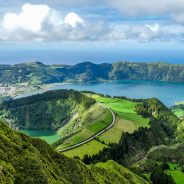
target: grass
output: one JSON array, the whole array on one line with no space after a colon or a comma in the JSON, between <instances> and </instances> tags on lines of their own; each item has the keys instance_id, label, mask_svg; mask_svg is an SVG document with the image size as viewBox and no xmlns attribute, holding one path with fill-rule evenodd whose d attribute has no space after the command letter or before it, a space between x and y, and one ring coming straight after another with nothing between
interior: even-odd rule
<instances>
[{"instance_id":1,"label":"grass","mask_svg":"<svg viewBox=\"0 0 184 184\"><path fill-rule=\"evenodd\" d=\"M184 116L184 101L180 102L177 102L176 105L171 108L171 109L176 116L179 117L179 118Z\"/></svg>"},{"instance_id":2,"label":"grass","mask_svg":"<svg viewBox=\"0 0 184 184\"><path fill-rule=\"evenodd\" d=\"M137 129L142 126L144 127L148 127L149 125L149 119L146 119L141 116L136 114L135 110L135 106L139 103L137 102L132 102L127 100L114 98L102 97L98 95L89 95L94 98L99 102L102 103L110 108L116 115L116 122L114 126L110 129L98 137L100 141L95 140L73 150L72 150L65 152L66 155L72 157L77 155L81 157L87 154L91 155L97 153L103 148L99 145L101 145L105 146L105 144L108 145L110 143L118 143L122 135L122 132L127 132L131 133ZM84 134L89 136L93 132L98 131L96 130L103 129L106 125L107 124L103 122L106 122L110 119L110 115L108 115L104 121L104 119L96 123L91 124L79 134L72 137L69 141L67 146L70 144L74 144L74 142L81 141L81 138L85 140L85 138ZM100 142L104 141L105 143L104 145ZM111 117L111 122L112 120L112 115ZM81 151L82 153L79 152Z\"/></svg>"},{"instance_id":3,"label":"grass","mask_svg":"<svg viewBox=\"0 0 184 184\"><path fill-rule=\"evenodd\" d=\"M123 130L125 132L133 132L134 128L135 128L133 123L131 121L122 119L117 119L117 120L114 126L110 129L101 135L99 137L100 140L105 142L106 144L113 143L118 143L122 135Z\"/></svg>"},{"instance_id":4,"label":"grass","mask_svg":"<svg viewBox=\"0 0 184 184\"><path fill-rule=\"evenodd\" d=\"M109 125L111 124L112 120L112 116L111 112L107 109L102 108L102 107L100 104L101 108L96 110L99 112L93 111L93 113L89 112L85 114L87 115L85 118L83 117L85 120L84 122L87 122L87 124L83 126L82 130L79 131L65 140L64 141L57 149L61 149L74 145L83 141L91 137L105 128ZM101 110L101 113L98 111ZM96 115L92 114L95 113L96 113ZM87 117L88 115L90 117Z\"/></svg>"},{"instance_id":5,"label":"grass","mask_svg":"<svg viewBox=\"0 0 184 184\"><path fill-rule=\"evenodd\" d=\"M137 102L133 102L126 100L122 99L112 98L103 97L96 95L91 96L96 99L99 102L103 103L113 110L113 111L117 112L132 113L136 113L134 112L136 104L138 104Z\"/></svg>"},{"instance_id":6,"label":"grass","mask_svg":"<svg viewBox=\"0 0 184 184\"><path fill-rule=\"evenodd\" d=\"M98 153L100 150L104 150L102 149L108 146L104 144L103 144L96 140L92 140L92 141L83 145L72 150L70 150L66 152L64 152L65 155L70 157L79 156L81 158L83 158L85 154L91 155L94 154Z\"/></svg>"},{"instance_id":7,"label":"grass","mask_svg":"<svg viewBox=\"0 0 184 184\"><path fill-rule=\"evenodd\" d=\"M138 115L134 113L127 113L117 112L119 118L120 117L121 119L128 120L130 121L128 122L132 122L134 124L134 128L131 130L134 131L140 127L149 127L149 118L144 118L140 115Z\"/></svg>"},{"instance_id":8,"label":"grass","mask_svg":"<svg viewBox=\"0 0 184 184\"><path fill-rule=\"evenodd\" d=\"M109 130L103 134L99 136L99 137L101 141L105 141L106 144L111 143L115 143L119 142L120 138L121 138L122 132L127 132L131 133L136 130L140 127L148 127L149 125L149 119L144 118L141 116L136 114L135 110L135 106L139 103L137 102L133 102L126 100L122 99L112 98L102 97L98 95L92 95L93 99L94 98L99 102L103 103L110 108L111 108L112 111L116 113L117 119L117 121L115 125Z\"/></svg>"},{"instance_id":9,"label":"grass","mask_svg":"<svg viewBox=\"0 0 184 184\"><path fill-rule=\"evenodd\" d=\"M182 171L178 170L170 170L166 173L172 176L176 184L180 184L184 183L184 173Z\"/></svg>"},{"instance_id":10,"label":"grass","mask_svg":"<svg viewBox=\"0 0 184 184\"><path fill-rule=\"evenodd\" d=\"M178 117L180 117L184 116L184 104L182 107L178 107L180 106L176 107L172 110L174 114Z\"/></svg>"},{"instance_id":11,"label":"grass","mask_svg":"<svg viewBox=\"0 0 184 184\"><path fill-rule=\"evenodd\" d=\"M23 130L25 131L21 131L24 133L31 136L41 138L41 139L46 141L48 144L52 144L61 139L61 138L56 132L52 131L35 130L34 130Z\"/></svg>"}]
</instances>

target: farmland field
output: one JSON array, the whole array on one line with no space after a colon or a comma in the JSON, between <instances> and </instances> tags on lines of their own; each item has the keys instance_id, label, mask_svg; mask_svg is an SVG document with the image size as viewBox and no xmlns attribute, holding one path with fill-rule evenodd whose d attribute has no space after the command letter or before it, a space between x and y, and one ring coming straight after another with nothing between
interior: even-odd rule
<instances>
[{"instance_id":1,"label":"farmland field","mask_svg":"<svg viewBox=\"0 0 184 184\"><path fill-rule=\"evenodd\" d=\"M117 121L115 125L109 130L103 134L99 136L100 140L105 141L105 143L115 143L119 142L120 138L121 138L122 132L127 132L131 133L137 129L142 126L145 127L149 126L149 120L148 118L146 119L141 116L136 114L135 110L135 106L139 103L137 102L133 102L126 100L122 99L112 98L102 97L98 95L93 95L92 97L96 99L98 101L105 104L107 106L115 113L117 117Z\"/></svg>"},{"instance_id":2,"label":"farmland field","mask_svg":"<svg viewBox=\"0 0 184 184\"><path fill-rule=\"evenodd\" d=\"M99 151L106 147L108 147L107 145L103 144L96 140L92 140L92 141L74 149L70 150L66 152L64 152L65 155L70 157L79 156L80 158L84 158L82 157L86 154L90 155L98 153Z\"/></svg>"},{"instance_id":3,"label":"farmland field","mask_svg":"<svg viewBox=\"0 0 184 184\"><path fill-rule=\"evenodd\" d=\"M103 105L98 105L98 107L97 111L92 111L96 113L95 115L91 113L86 113L91 115L89 116L91 117L85 117L85 115L84 113L82 118L86 118L86 121L84 122L90 122L83 126L84 127L73 135L64 140L64 141L61 145L57 147L58 150L74 145L83 141L91 137L102 130L109 126L112 122L112 115L110 111L102 106ZM61 130L60 133L62 136Z\"/></svg>"},{"instance_id":4,"label":"farmland field","mask_svg":"<svg viewBox=\"0 0 184 184\"><path fill-rule=\"evenodd\" d=\"M103 103L103 104L111 109L116 115L116 122L113 127L108 130L98 137L99 141L98 140L92 141L84 145L73 150L67 151L65 154L71 157L78 155L80 151L80 156L81 158L85 155L87 150L91 150L90 151L89 155L95 154L101 150L103 144L103 147L107 146L110 143L118 143L121 137L123 132L127 132L131 133L136 130L140 127L148 127L149 125L149 119L136 114L135 110L135 106L140 102L134 102L122 99L114 98L102 97L98 95L93 95L89 94L91 97L97 100L97 102ZM80 136L78 137L72 138L72 140L79 141L79 137L83 137L81 132ZM91 130L96 129L96 125L91 125L90 131ZM90 133L89 128L87 134L89 135ZM102 126L103 124L99 125L98 123L98 126ZM106 143L104 144L100 143L102 142ZM71 141L68 142L71 144ZM86 151L81 151L84 150Z\"/></svg>"}]
</instances>

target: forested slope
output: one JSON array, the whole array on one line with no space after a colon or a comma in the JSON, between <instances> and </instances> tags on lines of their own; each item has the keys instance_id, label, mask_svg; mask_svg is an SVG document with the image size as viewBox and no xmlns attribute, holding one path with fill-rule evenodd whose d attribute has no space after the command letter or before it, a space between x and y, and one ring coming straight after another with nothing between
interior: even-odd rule
<instances>
[{"instance_id":1,"label":"forested slope","mask_svg":"<svg viewBox=\"0 0 184 184\"><path fill-rule=\"evenodd\" d=\"M98 183L103 184L110 183L108 184L117 183L146 184L147 182L140 177L133 173L127 169L119 165L112 161L106 163L95 165L87 166L80 161L68 158L61 154L55 151L45 142L39 139L29 137L24 134L15 132L6 125L0 120L0 183L5 184L24 184L28 183L35 184L70 184L68 183L75 184L96 184Z\"/></svg>"}]
</instances>

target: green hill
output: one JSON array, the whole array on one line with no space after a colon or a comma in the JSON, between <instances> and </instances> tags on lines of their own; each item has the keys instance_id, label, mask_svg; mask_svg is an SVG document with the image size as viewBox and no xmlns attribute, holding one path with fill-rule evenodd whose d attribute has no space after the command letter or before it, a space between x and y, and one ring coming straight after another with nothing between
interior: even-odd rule
<instances>
[{"instance_id":1,"label":"green hill","mask_svg":"<svg viewBox=\"0 0 184 184\"><path fill-rule=\"evenodd\" d=\"M30 84L41 84L61 82L67 81L72 82L70 81L77 82L94 82L108 80L150 80L159 81L180 82L184 82L184 65L178 65L162 63L147 63L125 62L118 62L111 64L95 64L88 62L80 63L76 65L71 66L65 65L45 65L40 62L33 62L31 63L25 63L13 65L0 65L0 83L7 84L13 84L26 82Z\"/></svg>"},{"instance_id":2,"label":"green hill","mask_svg":"<svg viewBox=\"0 0 184 184\"><path fill-rule=\"evenodd\" d=\"M121 97L116 97L112 98L108 96L105 96L101 94L97 94L90 92L85 93L87 94L92 98L93 98L98 102L103 104L108 107L115 113L116 117L116 121L114 125L107 131L94 140L84 145L69 151L63 153L71 157L75 156L79 156L82 160L85 154L91 155L96 154L104 148L110 147L109 146L109 144L118 143L121 139L122 133L123 133L127 132L132 133L136 130L141 127L150 127L149 123L150 119L149 118L145 118L140 115L135 111L136 109L136 105L141 104L141 100L134 100Z\"/></svg>"},{"instance_id":3,"label":"green hill","mask_svg":"<svg viewBox=\"0 0 184 184\"><path fill-rule=\"evenodd\" d=\"M97 161L103 161L111 159L117 161L126 165L130 165L142 159L148 152L152 147L163 144L167 145L175 141L177 134L177 127L179 123L179 119L165 106L158 99L152 98L153 99L144 100L140 103L135 106L135 110L138 114L150 119L150 127L141 127L137 130L132 133L127 132L123 132L122 136L119 142L115 144L111 144L109 148L105 148L98 154L91 156L85 156L83 160L87 163L93 163Z\"/></svg>"},{"instance_id":4,"label":"green hill","mask_svg":"<svg viewBox=\"0 0 184 184\"><path fill-rule=\"evenodd\" d=\"M51 148L47 143L39 139L29 137L22 133L15 132L6 125L0 120L0 183L5 184L25 184L29 183L34 184L67 184L71 183L80 184L110 184L114 183L141 184L148 184L145 180L123 167L112 161L109 161L106 163L87 166L80 161L68 158L63 155L58 153Z\"/></svg>"},{"instance_id":5,"label":"green hill","mask_svg":"<svg viewBox=\"0 0 184 184\"><path fill-rule=\"evenodd\" d=\"M110 112L99 103L96 102L95 99L89 97L89 96L73 90L57 90L55 91L49 91L44 93L31 96L3 102L0 105L0 117L6 121L10 127L16 130L20 130L29 135L36 136L41 138L52 144L53 143L57 142L58 149L64 148L73 145L89 138L98 132L102 130L108 126L112 121L112 116Z\"/></svg>"},{"instance_id":6,"label":"green hill","mask_svg":"<svg viewBox=\"0 0 184 184\"><path fill-rule=\"evenodd\" d=\"M0 109L1 117L8 120L10 126L16 129L37 130L56 130L65 125L74 114L79 113L79 117L85 110L90 108L95 102L94 100L84 95L79 92L72 90L57 90L55 91L49 91L42 94L33 95L28 97L11 100L1 103Z\"/></svg>"}]
</instances>

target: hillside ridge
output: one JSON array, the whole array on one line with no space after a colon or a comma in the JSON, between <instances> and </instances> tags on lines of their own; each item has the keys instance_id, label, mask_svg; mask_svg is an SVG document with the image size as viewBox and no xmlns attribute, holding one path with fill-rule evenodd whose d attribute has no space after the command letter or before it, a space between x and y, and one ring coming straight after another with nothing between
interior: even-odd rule
<instances>
[{"instance_id":1,"label":"hillside ridge","mask_svg":"<svg viewBox=\"0 0 184 184\"><path fill-rule=\"evenodd\" d=\"M26 82L30 84L44 84L62 82L79 82L83 83L92 82L98 82L110 80L148 80L157 81L178 82L184 83L184 65L178 64L159 63L129 62L124 61L120 62L110 63L95 64L91 62L84 62L73 65L46 65L41 62L35 61L36 62L22 63L14 65L0 65L0 83L5 84L13 84Z\"/></svg>"}]
</instances>

